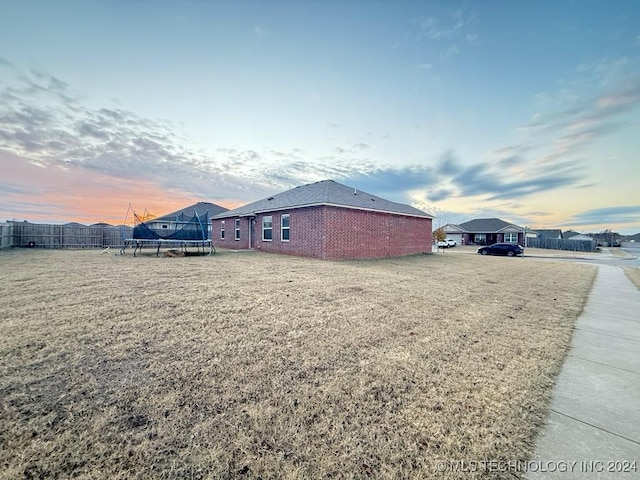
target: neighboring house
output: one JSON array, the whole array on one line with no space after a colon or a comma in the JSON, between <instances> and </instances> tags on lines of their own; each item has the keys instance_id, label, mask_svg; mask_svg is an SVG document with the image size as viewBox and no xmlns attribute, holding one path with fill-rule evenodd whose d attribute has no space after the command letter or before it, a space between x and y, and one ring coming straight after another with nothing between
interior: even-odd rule
<instances>
[{"instance_id":1,"label":"neighboring house","mask_svg":"<svg viewBox=\"0 0 640 480\"><path fill-rule=\"evenodd\" d=\"M217 246L233 249L254 249L269 252L326 259L371 258L407 255L431 251L432 237L432 216L409 205L396 203L330 180L326 180L297 187L238 208L216 215L213 219L213 238Z\"/></svg>"},{"instance_id":2,"label":"neighboring house","mask_svg":"<svg viewBox=\"0 0 640 480\"><path fill-rule=\"evenodd\" d=\"M579 235L580 233L575 231L569 230L562 233L563 240L564 239L568 239L572 237L572 236Z\"/></svg>"},{"instance_id":3,"label":"neighboring house","mask_svg":"<svg viewBox=\"0 0 640 480\"><path fill-rule=\"evenodd\" d=\"M594 241L594 239L590 236L584 234L580 234L576 232L572 232L575 234L569 237L568 240L573 241Z\"/></svg>"},{"instance_id":4,"label":"neighboring house","mask_svg":"<svg viewBox=\"0 0 640 480\"><path fill-rule=\"evenodd\" d=\"M204 221L205 218L209 218L206 226L209 233L209 238L211 238L211 226L210 219L214 216L229 210L214 203L204 202L200 202L160 217L152 218L144 223L152 230L157 231L163 236L165 236L184 227L197 214Z\"/></svg>"},{"instance_id":5,"label":"neighboring house","mask_svg":"<svg viewBox=\"0 0 640 480\"><path fill-rule=\"evenodd\" d=\"M453 224L448 224L441 227L445 233L447 239L451 239L455 241L458 246L463 244L463 236L465 232L462 228L457 225Z\"/></svg>"},{"instance_id":6,"label":"neighboring house","mask_svg":"<svg viewBox=\"0 0 640 480\"><path fill-rule=\"evenodd\" d=\"M509 223L497 218L489 218L487 219L476 219L456 225L450 224L444 226L443 228L448 238L452 238L456 240L460 238L459 244L470 245L489 245L495 243L510 243L524 245L525 228Z\"/></svg>"},{"instance_id":7,"label":"neighboring house","mask_svg":"<svg viewBox=\"0 0 640 480\"><path fill-rule=\"evenodd\" d=\"M563 237L562 231L559 229L535 229L536 236L539 238L558 239L562 239Z\"/></svg>"},{"instance_id":8,"label":"neighboring house","mask_svg":"<svg viewBox=\"0 0 640 480\"><path fill-rule=\"evenodd\" d=\"M599 246L609 247L618 246L620 245L620 240L622 236L618 233L610 230L605 230L598 233L589 233L589 237L590 236L597 242Z\"/></svg>"}]
</instances>

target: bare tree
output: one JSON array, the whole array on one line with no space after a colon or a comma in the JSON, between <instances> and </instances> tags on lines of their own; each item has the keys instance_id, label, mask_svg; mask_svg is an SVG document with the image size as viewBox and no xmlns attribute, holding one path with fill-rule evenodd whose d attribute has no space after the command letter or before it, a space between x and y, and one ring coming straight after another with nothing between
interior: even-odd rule
<instances>
[{"instance_id":1,"label":"bare tree","mask_svg":"<svg viewBox=\"0 0 640 480\"><path fill-rule=\"evenodd\" d=\"M436 230L441 228L448 224L449 212L443 209L433 206L428 206L427 211L434 216L434 226Z\"/></svg>"}]
</instances>

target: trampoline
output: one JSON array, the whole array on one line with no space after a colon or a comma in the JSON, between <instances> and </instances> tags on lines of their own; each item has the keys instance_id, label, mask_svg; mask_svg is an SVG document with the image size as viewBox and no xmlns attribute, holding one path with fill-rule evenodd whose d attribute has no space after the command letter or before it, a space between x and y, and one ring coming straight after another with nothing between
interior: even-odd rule
<instances>
[{"instance_id":1,"label":"trampoline","mask_svg":"<svg viewBox=\"0 0 640 480\"><path fill-rule=\"evenodd\" d=\"M156 248L156 256L158 256L161 248L177 248L187 256L189 247L197 247L197 254L206 255L208 250L208 256L216 252L212 239L208 239L208 213L201 218L195 210L192 218L176 217L173 228L162 229L152 228L148 223L153 217L148 214L141 216L133 214L135 223L132 238L123 238L123 245L120 250L120 254L124 255L127 248L133 248L133 257L145 247L151 247Z\"/></svg>"}]
</instances>

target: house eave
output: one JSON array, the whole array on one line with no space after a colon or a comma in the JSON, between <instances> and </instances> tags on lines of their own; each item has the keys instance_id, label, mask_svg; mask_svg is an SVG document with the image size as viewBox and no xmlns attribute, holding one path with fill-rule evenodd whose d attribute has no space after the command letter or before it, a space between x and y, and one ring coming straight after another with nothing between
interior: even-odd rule
<instances>
[{"instance_id":1,"label":"house eave","mask_svg":"<svg viewBox=\"0 0 640 480\"><path fill-rule=\"evenodd\" d=\"M462 233L467 233L465 230L451 224L444 225L446 226L440 227L447 233L459 233L464 234Z\"/></svg>"},{"instance_id":2,"label":"house eave","mask_svg":"<svg viewBox=\"0 0 640 480\"><path fill-rule=\"evenodd\" d=\"M500 229L496 232L494 233L501 233L513 231L514 232L524 232L524 229L515 225L509 225Z\"/></svg>"}]
</instances>

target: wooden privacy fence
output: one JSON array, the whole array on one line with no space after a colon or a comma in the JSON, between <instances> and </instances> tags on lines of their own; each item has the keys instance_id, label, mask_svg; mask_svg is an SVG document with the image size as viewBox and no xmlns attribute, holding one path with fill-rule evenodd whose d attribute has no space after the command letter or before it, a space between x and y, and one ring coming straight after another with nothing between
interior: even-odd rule
<instances>
[{"instance_id":1,"label":"wooden privacy fence","mask_svg":"<svg viewBox=\"0 0 640 480\"><path fill-rule=\"evenodd\" d=\"M596 240L579 240L561 239L538 237L540 238L527 238L526 245L528 247L535 248L552 249L576 251L587 252L592 252L596 250L597 244Z\"/></svg>"},{"instance_id":2,"label":"wooden privacy fence","mask_svg":"<svg viewBox=\"0 0 640 480\"><path fill-rule=\"evenodd\" d=\"M54 248L94 248L123 247L124 239L132 236L133 227L115 226L103 224L88 226L76 223L61 225L37 224L26 222L8 222L0 226L0 248L15 247Z\"/></svg>"},{"instance_id":3,"label":"wooden privacy fence","mask_svg":"<svg viewBox=\"0 0 640 480\"><path fill-rule=\"evenodd\" d=\"M12 246L13 239L12 234L12 226L9 224L0 224L0 249L10 247Z\"/></svg>"}]
</instances>

